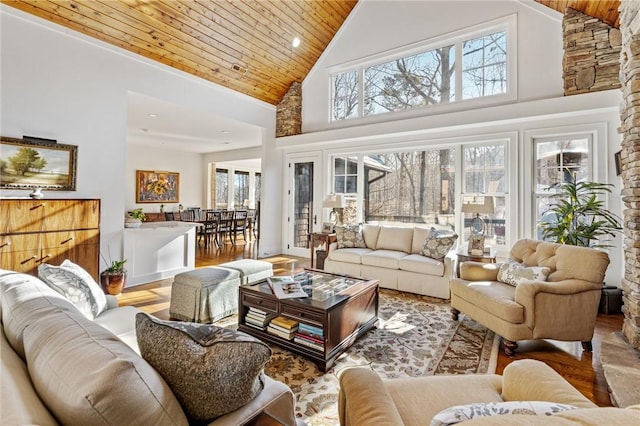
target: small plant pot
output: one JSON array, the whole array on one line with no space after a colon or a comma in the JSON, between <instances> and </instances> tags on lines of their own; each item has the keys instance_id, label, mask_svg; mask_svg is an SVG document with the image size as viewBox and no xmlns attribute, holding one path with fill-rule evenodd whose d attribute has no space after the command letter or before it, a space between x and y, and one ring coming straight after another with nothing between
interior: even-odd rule
<instances>
[{"instance_id":1,"label":"small plant pot","mask_svg":"<svg viewBox=\"0 0 640 426\"><path fill-rule=\"evenodd\" d=\"M126 282L126 273L106 273L104 272L100 274L100 280L102 288L105 294L114 295L119 295L123 290L125 286Z\"/></svg>"}]
</instances>

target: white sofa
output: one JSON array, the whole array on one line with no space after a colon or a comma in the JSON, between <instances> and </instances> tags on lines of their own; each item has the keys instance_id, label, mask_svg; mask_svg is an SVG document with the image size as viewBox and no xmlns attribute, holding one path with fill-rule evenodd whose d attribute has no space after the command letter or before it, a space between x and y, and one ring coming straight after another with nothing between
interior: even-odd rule
<instances>
[{"instance_id":1,"label":"white sofa","mask_svg":"<svg viewBox=\"0 0 640 426\"><path fill-rule=\"evenodd\" d=\"M455 253L452 249L443 259L438 260L419 254L427 238L431 232L431 228L421 227L400 227L380 225L363 224L362 231L366 248L338 248L338 242L331 243L324 267L326 271L379 280L381 287L446 299L450 299L449 281L452 277Z\"/></svg>"},{"instance_id":2,"label":"white sofa","mask_svg":"<svg viewBox=\"0 0 640 426\"><path fill-rule=\"evenodd\" d=\"M0 335L0 425L110 424L145 425L188 425L187 417L175 396L161 376L139 354L135 330L135 317L139 310L133 307L117 307L117 299L108 296L108 309L92 321L81 313L65 298L33 276L0 269L0 291L2 322ZM264 386L261 392L247 404L214 420L210 425L242 425L263 411L285 425L295 425L294 409L295 397L288 387L263 375Z\"/></svg>"}]
</instances>

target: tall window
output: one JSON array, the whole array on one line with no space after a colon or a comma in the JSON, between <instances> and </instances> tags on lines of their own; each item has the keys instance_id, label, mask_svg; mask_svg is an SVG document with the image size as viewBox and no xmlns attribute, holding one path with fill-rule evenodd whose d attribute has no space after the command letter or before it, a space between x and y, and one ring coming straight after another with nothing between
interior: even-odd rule
<instances>
[{"instance_id":1,"label":"tall window","mask_svg":"<svg viewBox=\"0 0 640 426\"><path fill-rule=\"evenodd\" d=\"M468 240L472 219L479 214L485 225L483 230L487 244L496 245L505 245L506 219L506 192L505 143L492 143L479 145L468 145L463 147L463 183L462 200L463 204L483 206L478 212L474 212L472 207L463 214L463 240Z\"/></svg>"},{"instance_id":2,"label":"tall window","mask_svg":"<svg viewBox=\"0 0 640 426\"><path fill-rule=\"evenodd\" d=\"M331 109L331 121L335 121L370 116L388 112L400 111L507 93L510 86L509 79L515 72L508 72L508 63L516 63L513 59L509 62L507 46L508 34L505 23L504 30L489 30L484 34L478 35L460 34L435 47L431 46L418 53L413 52L407 56L399 53L396 58L376 63L364 63L356 68L334 74L330 77L332 90ZM457 78L462 87L456 88ZM461 57L461 61L456 60L457 53Z\"/></svg>"},{"instance_id":3,"label":"tall window","mask_svg":"<svg viewBox=\"0 0 640 426\"><path fill-rule=\"evenodd\" d=\"M228 170L224 169L216 168L216 188L215 203L215 207L220 208L226 208L228 203L228 188L229 184L228 177Z\"/></svg>"},{"instance_id":4,"label":"tall window","mask_svg":"<svg viewBox=\"0 0 640 426\"><path fill-rule=\"evenodd\" d=\"M592 135L576 135L571 137L559 138L534 138L535 166L535 205L535 224L545 221L555 220L555 215L545 215L544 213L548 208L551 195L558 192L557 187L559 183L568 182L575 173L577 181L586 181L591 179L590 160L590 154L592 143ZM538 239L542 239L542 232L537 228L535 234Z\"/></svg>"},{"instance_id":5,"label":"tall window","mask_svg":"<svg viewBox=\"0 0 640 426\"><path fill-rule=\"evenodd\" d=\"M235 171L234 176L234 206L236 209L240 209L244 208L245 200L249 200L249 173L242 171Z\"/></svg>"},{"instance_id":6,"label":"tall window","mask_svg":"<svg viewBox=\"0 0 640 426\"><path fill-rule=\"evenodd\" d=\"M257 172L255 174L255 189L254 196L256 209L261 199L260 197L261 191L261 183L262 185L261 178L261 173Z\"/></svg>"}]
</instances>

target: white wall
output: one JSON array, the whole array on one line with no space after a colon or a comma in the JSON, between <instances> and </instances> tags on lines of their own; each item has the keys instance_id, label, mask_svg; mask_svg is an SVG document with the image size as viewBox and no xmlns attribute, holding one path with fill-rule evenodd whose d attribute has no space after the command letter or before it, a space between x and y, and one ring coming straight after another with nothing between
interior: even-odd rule
<instances>
[{"instance_id":1,"label":"white wall","mask_svg":"<svg viewBox=\"0 0 640 426\"><path fill-rule=\"evenodd\" d=\"M56 139L62 143L78 145L78 169L77 192L45 191L47 198L98 198L102 200L101 223L101 250L106 254L108 244L112 257L119 257L122 249L123 214L132 205L131 192L136 184L130 173L138 164L128 163L126 142L127 92L132 91L251 124L263 128L263 146L273 147L275 131L275 107L81 35L75 32L13 9L2 4L0 8L1 70L0 80L1 98L0 130L3 136L20 137L27 135ZM273 215L265 211L262 219L272 225L264 226L263 238L270 238L277 248L281 243L278 206ZM266 169L264 181L280 180L280 170ZM28 191L1 191L0 197L25 197ZM274 205L280 206L280 192L273 195ZM201 162L195 162L192 168L202 170ZM166 157L161 154L160 159L165 164ZM190 184L182 180L181 186Z\"/></svg>"},{"instance_id":2,"label":"white wall","mask_svg":"<svg viewBox=\"0 0 640 426\"><path fill-rule=\"evenodd\" d=\"M186 207L199 207L203 206L202 194L203 188L206 184L205 174L206 170L202 170L201 154L183 152L159 148L151 148L146 145L127 144L125 180L126 187L125 206L126 212L135 208L142 208L146 212L159 213L161 203L136 203L136 170L157 170L175 172L180 173L179 198L179 203ZM165 204L164 211L178 211L178 203ZM130 185L131 181L135 184Z\"/></svg>"},{"instance_id":3,"label":"white wall","mask_svg":"<svg viewBox=\"0 0 640 426\"><path fill-rule=\"evenodd\" d=\"M398 48L514 14L517 14L518 101L525 101L559 96L563 94L561 61L562 57L562 31L560 14L531 1L524 2L515 0L483 1L396 1L360 0L357 5L303 83L303 133L331 128L360 125L356 120L346 120L328 125L330 88L328 68L336 66L379 53ZM384 114L375 119L388 121L398 119L389 114ZM421 114L439 114L437 108L427 109Z\"/></svg>"}]
</instances>

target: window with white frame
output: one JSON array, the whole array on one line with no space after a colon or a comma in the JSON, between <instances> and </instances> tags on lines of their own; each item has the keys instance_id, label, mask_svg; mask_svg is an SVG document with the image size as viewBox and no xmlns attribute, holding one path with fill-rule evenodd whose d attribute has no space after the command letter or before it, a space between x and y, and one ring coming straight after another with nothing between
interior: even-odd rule
<instances>
[{"instance_id":1,"label":"window with white frame","mask_svg":"<svg viewBox=\"0 0 640 426\"><path fill-rule=\"evenodd\" d=\"M506 148L505 143L499 142L496 143L471 144L463 146L463 155L462 159L463 175L462 204L467 206L462 213L463 219L463 240L467 241L471 230L472 220L479 215L484 225L483 233L485 237L485 245L505 245L506 219ZM478 206L477 211L473 208L468 206Z\"/></svg>"},{"instance_id":2,"label":"window with white frame","mask_svg":"<svg viewBox=\"0 0 640 426\"><path fill-rule=\"evenodd\" d=\"M358 158L355 156L348 157L334 157L334 192L340 194L353 194L357 192L357 172Z\"/></svg>"},{"instance_id":3,"label":"window with white frame","mask_svg":"<svg viewBox=\"0 0 640 426\"><path fill-rule=\"evenodd\" d=\"M534 234L539 239L543 239L541 229L536 226L540 222L556 220L555 215L545 213L548 209L551 201L550 197L558 192L559 183L568 182L574 175L577 181L587 181L591 179L591 164L592 134L577 134L572 136L535 138L533 140L535 158L534 215L536 229Z\"/></svg>"},{"instance_id":4,"label":"window with white frame","mask_svg":"<svg viewBox=\"0 0 640 426\"><path fill-rule=\"evenodd\" d=\"M457 102L508 93L515 70L509 70L517 63L507 48L511 32L505 19L504 23L484 32L469 34L460 33L436 44L432 43L416 53L416 46L411 47L410 54L398 53L395 57L382 61L365 61L351 69L331 74L331 121L337 121Z\"/></svg>"},{"instance_id":5,"label":"window with white frame","mask_svg":"<svg viewBox=\"0 0 640 426\"><path fill-rule=\"evenodd\" d=\"M228 177L228 169L216 168L215 193L215 208L226 208L228 203L228 190L229 186Z\"/></svg>"}]
</instances>

